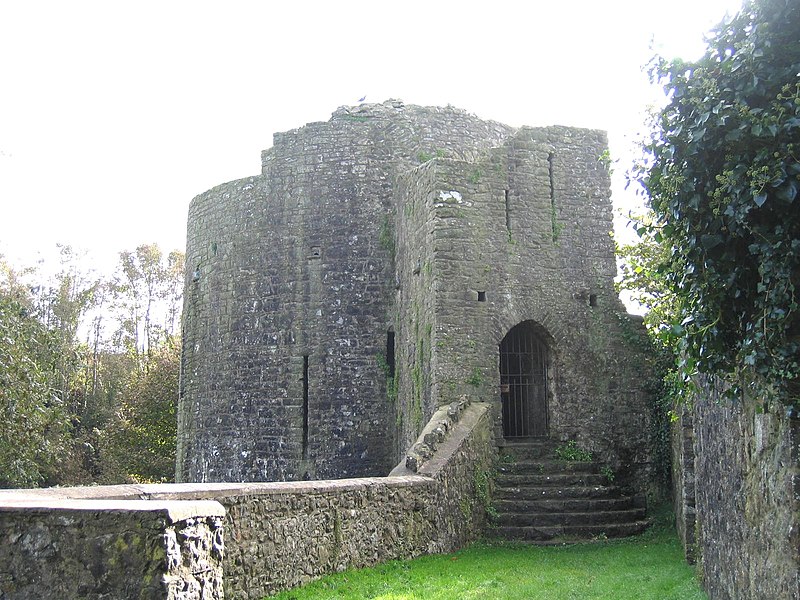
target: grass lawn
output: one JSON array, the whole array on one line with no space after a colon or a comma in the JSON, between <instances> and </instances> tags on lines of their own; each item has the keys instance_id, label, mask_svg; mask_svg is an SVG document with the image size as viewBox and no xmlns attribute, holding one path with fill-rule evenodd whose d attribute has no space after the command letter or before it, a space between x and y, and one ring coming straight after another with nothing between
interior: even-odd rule
<instances>
[{"instance_id":1,"label":"grass lawn","mask_svg":"<svg viewBox=\"0 0 800 600\"><path fill-rule=\"evenodd\" d=\"M485 599L498 600L506 599L581 600L595 599L616 600L705 600L706 596L696 581L694 569L685 563L680 544L672 529L662 516L657 525L643 535L633 538L567 546L547 547L482 542L450 555L427 556L408 561L394 561L371 568L327 576L306 586L284 592L271 598L279 600L301 600L329 598L360 598L380 600Z\"/></svg>"}]
</instances>

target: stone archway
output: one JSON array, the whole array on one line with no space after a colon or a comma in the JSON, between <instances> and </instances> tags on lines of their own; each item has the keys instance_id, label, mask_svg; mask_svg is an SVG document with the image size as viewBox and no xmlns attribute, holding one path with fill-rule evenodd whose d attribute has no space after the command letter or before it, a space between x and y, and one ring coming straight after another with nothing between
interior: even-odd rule
<instances>
[{"instance_id":1,"label":"stone archway","mask_svg":"<svg viewBox=\"0 0 800 600\"><path fill-rule=\"evenodd\" d=\"M548 374L549 354L548 347L537 332L533 322L527 321L518 324L510 330L500 343L499 352L503 431L505 438L544 437L548 435Z\"/></svg>"}]
</instances>

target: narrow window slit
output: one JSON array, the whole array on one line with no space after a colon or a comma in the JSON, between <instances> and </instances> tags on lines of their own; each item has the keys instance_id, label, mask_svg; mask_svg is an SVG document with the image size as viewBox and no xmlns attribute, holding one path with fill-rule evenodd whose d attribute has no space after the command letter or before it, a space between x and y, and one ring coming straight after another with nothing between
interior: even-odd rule
<instances>
[{"instance_id":1,"label":"narrow window slit","mask_svg":"<svg viewBox=\"0 0 800 600\"><path fill-rule=\"evenodd\" d=\"M554 174L554 153L550 152L548 155L549 189L551 209L551 224L553 241L557 240L559 232L557 222L557 215L555 197Z\"/></svg>"},{"instance_id":2,"label":"narrow window slit","mask_svg":"<svg viewBox=\"0 0 800 600\"><path fill-rule=\"evenodd\" d=\"M477 298L478 302L485 302L486 300L486 292L484 291L478 291L477 294Z\"/></svg>"},{"instance_id":3,"label":"narrow window slit","mask_svg":"<svg viewBox=\"0 0 800 600\"><path fill-rule=\"evenodd\" d=\"M309 423L309 379L308 375L309 371L309 355L303 355L303 373L302 377L303 387L303 420L302 443L302 451L303 459L307 459L308 451Z\"/></svg>"},{"instance_id":4,"label":"narrow window slit","mask_svg":"<svg viewBox=\"0 0 800 600\"><path fill-rule=\"evenodd\" d=\"M504 192L505 206L505 214L506 224L507 230L510 235L511 231L511 214L510 197L509 190L505 188Z\"/></svg>"},{"instance_id":5,"label":"narrow window slit","mask_svg":"<svg viewBox=\"0 0 800 600\"><path fill-rule=\"evenodd\" d=\"M391 330L387 332L386 351L387 375L391 378L395 378L395 333Z\"/></svg>"}]
</instances>

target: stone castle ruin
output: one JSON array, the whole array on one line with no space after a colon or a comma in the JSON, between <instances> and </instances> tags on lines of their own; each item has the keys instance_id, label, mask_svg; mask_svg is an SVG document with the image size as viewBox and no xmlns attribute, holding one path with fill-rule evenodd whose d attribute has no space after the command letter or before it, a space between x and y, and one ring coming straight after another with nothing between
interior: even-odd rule
<instances>
[{"instance_id":1,"label":"stone castle ruin","mask_svg":"<svg viewBox=\"0 0 800 600\"><path fill-rule=\"evenodd\" d=\"M328 573L432 553L451 552L484 535L490 517L493 536L543 542L632 535L647 526L644 496L651 478L646 353L641 351L643 329L626 314L612 287L615 268L605 134L596 131L557 127L516 129L450 108L426 108L391 102L338 109L329 120L275 136L273 147L262 153L262 174L218 186L194 199L189 212L182 366L178 413L177 483L98 486L0 491L0 574L0 598L31 599L43 597L258 598ZM569 443L593 455L568 465L553 452Z\"/></svg>"},{"instance_id":2,"label":"stone castle ruin","mask_svg":"<svg viewBox=\"0 0 800 600\"><path fill-rule=\"evenodd\" d=\"M426 108L392 102L338 109L329 120L275 136L274 147L264 152L261 175L221 185L195 198L190 207L176 483L0 491L0 598L238 598L254 600L328 573L458 549L484 535L552 544L634 534L646 527L644 492L654 491L648 355L641 325L626 314L612 287L615 268L605 135L597 131L559 127L513 129L451 108ZM678 531L689 559L697 558L709 598L800 598L798 502L800 421L793 415L721 402L716 382L704 383L672 428L673 497ZM574 451L573 462L560 455L565 448Z\"/></svg>"},{"instance_id":3,"label":"stone castle ruin","mask_svg":"<svg viewBox=\"0 0 800 600\"><path fill-rule=\"evenodd\" d=\"M386 475L406 454L437 408L465 399L492 403L497 442L524 439L574 440L616 471L620 482L640 492L645 488L650 461L647 441L649 410L642 388L645 359L638 347L642 330L626 313L613 288L615 272L609 174L602 159L608 146L604 132L564 127L514 128L481 119L455 108L428 108L392 101L337 109L331 119L274 136L274 146L262 154L262 174L220 185L195 198L189 211L182 372L179 411L178 481L282 481Z\"/></svg>"}]
</instances>

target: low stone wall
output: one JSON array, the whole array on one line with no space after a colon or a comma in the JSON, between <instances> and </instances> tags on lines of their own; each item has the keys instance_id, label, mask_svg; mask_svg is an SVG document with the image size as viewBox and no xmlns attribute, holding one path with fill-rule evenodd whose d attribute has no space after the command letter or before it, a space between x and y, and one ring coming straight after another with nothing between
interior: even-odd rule
<instances>
[{"instance_id":1,"label":"low stone wall","mask_svg":"<svg viewBox=\"0 0 800 600\"><path fill-rule=\"evenodd\" d=\"M693 418L697 550L704 586L711 599L774 600L798 600L800 596L800 420L787 414L783 406L766 406L751 399L734 404L720 397L720 391L712 383L706 383L694 401Z\"/></svg>"},{"instance_id":2,"label":"low stone wall","mask_svg":"<svg viewBox=\"0 0 800 600\"><path fill-rule=\"evenodd\" d=\"M227 509L226 528L225 590L229 597L255 600L275 591L302 584L327 573L373 565L386 560L410 558L424 554L453 551L479 536L485 523L485 477L497 453L491 434L491 423L489 405L477 403L466 408L432 457L414 474L399 467L391 477L318 481L239 484L181 484L173 486L143 486L143 492L162 498L215 498Z\"/></svg>"},{"instance_id":3,"label":"low stone wall","mask_svg":"<svg viewBox=\"0 0 800 600\"><path fill-rule=\"evenodd\" d=\"M198 500L215 500L225 508L224 587L228 598L259 599L278 590L298 585L326 573L372 565L385 560L455 550L479 536L485 524L485 510L489 497L489 473L497 452L492 437L492 421L488 404L476 403L465 408L435 452L413 475L401 465L391 477L299 482L142 485L52 489L17 492L0 491L0 505L10 503L13 496L29 504L34 500L53 502L65 497L91 497L148 499L119 503L141 506L196 504ZM52 568L50 560L61 565L83 560L84 568L123 581L139 571L141 561L168 562L157 550L155 540L135 546L130 540L141 528L156 540L164 538L168 524L166 518L161 530L138 513L120 514L113 517L100 510L97 527L86 530L92 540L108 534L108 543L119 550L118 554L73 553L69 550L72 540L82 537L78 528L56 532L51 554L38 557L37 572ZM38 585L34 570L18 570L6 579L34 587ZM12 511L6 525L21 533L34 525ZM61 598L100 598L102 591L83 594L72 588L57 596ZM26 542L18 535L10 546L12 552L20 553ZM0 595L0 599L41 597L34 595ZM59 521L58 513L46 510L42 516ZM6 564L5 555L0 554L0 564ZM139 597L125 593L117 597Z\"/></svg>"},{"instance_id":4,"label":"low stone wall","mask_svg":"<svg viewBox=\"0 0 800 600\"><path fill-rule=\"evenodd\" d=\"M214 600L223 598L222 566L223 550L222 525L224 510L217 501L185 502L53 499L45 497L23 499L20 493L14 501L6 494L0 501L0 599L11 600L129 598L183 600Z\"/></svg>"}]
</instances>

